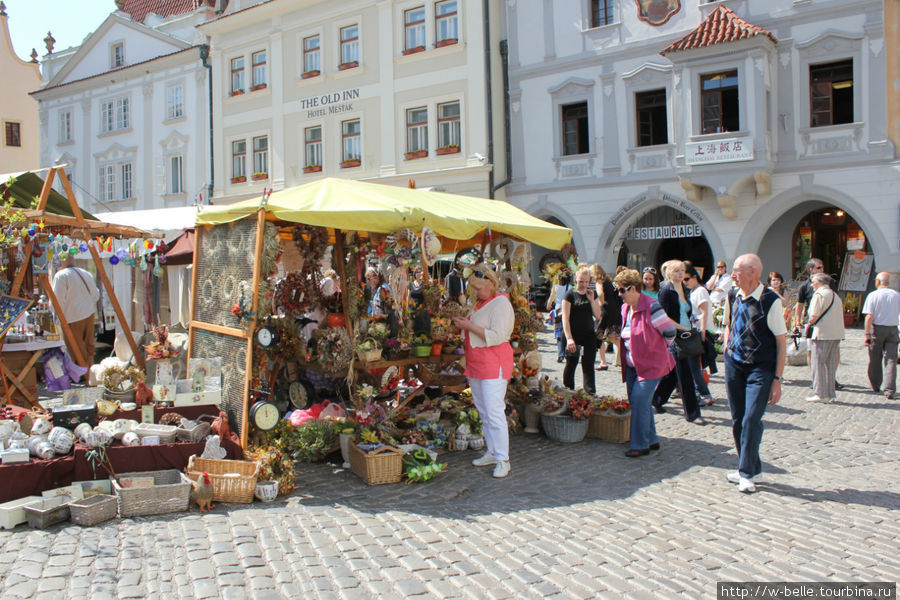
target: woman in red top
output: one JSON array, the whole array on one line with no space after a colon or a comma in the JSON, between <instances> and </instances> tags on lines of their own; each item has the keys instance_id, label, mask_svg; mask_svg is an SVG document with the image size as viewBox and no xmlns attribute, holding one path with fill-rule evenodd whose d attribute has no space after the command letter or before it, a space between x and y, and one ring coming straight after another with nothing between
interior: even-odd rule
<instances>
[{"instance_id":1,"label":"woman in red top","mask_svg":"<svg viewBox=\"0 0 900 600\"><path fill-rule=\"evenodd\" d=\"M514 325L514 311L507 295L498 293L499 281L496 273L484 264L476 266L468 280L469 289L474 291L476 304L468 317L455 317L452 322L465 333L466 374L471 389L475 405L481 417L487 453L472 462L476 466L496 465L492 476L499 478L506 477L510 472L508 430L505 413L505 399L507 383L513 372L513 351L509 341Z\"/></svg>"}]
</instances>

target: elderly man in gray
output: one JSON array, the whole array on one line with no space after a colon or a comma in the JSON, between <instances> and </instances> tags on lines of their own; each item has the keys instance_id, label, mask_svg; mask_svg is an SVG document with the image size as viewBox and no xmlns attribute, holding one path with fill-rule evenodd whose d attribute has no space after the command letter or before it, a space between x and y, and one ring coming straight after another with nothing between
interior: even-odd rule
<instances>
[{"instance_id":1,"label":"elderly man in gray","mask_svg":"<svg viewBox=\"0 0 900 600\"><path fill-rule=\"evenodd\" d=\"M883 386L885 398L892 399L896 393L896 372L899 337L898 336L898 319L900 319L900 294L890 287L890 274L886 272L879 272L875 281L876 290L867 296L862 311L865 315L865 343L869 351L868 377L873 390L879 392Z\"/></svg>"}]
</instances>

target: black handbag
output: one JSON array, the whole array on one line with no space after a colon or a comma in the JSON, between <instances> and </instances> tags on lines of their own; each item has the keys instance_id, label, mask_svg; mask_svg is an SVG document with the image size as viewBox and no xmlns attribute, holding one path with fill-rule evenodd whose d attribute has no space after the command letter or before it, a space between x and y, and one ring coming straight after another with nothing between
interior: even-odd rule
<instances>
[{"instance_id":1,"label":"black handbag","mask_svg":"<svg viewBox=\"0 0 900 600\"><path fill-rule=\"evenodd\" d=\"M679 331L674 342L676 353L676 358L681 359L697 356L703 353L703 343L700 334L697 330L692 329L688 331Z\"/></svg>"}]
</instances>

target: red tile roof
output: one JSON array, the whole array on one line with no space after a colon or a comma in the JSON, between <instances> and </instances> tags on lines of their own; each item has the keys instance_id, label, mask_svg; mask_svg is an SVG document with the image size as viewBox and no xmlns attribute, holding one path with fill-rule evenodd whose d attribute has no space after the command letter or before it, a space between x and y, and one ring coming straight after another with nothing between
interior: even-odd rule
<instances>
[{"instance_id":1,"label":"red tile roof","mask_svg":"<svg viewBox=\"0 0 900 600\"><path fill-rule=\"evenodd\" d=\"M123 12L128 13L134 22L143 23L148 14L153 13L157 14L164 18L191 12L203 5L215 7L215 0L124 0L122 10Z\"/></svg>"},{"instance_id":2,"label":"red tile roof","mask_svg":"<svg viewBox=\"0 0 900 600\"><path fill-rule=\"evenodd\" d=\"M750 23L741 18L730 8L723 6L719 6L708 15L706 19L688 34L676 41L660 52L661 56L674 52L711 46L716 44L740 40L762 35L766 36L774 43L778 42L771 32Z\"/></svg>"}]
</instances>

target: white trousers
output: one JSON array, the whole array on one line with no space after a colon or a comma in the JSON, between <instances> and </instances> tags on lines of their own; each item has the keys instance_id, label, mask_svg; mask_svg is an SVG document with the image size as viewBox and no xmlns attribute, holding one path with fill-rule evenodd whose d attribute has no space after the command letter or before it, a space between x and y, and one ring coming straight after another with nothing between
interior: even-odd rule
<instances>
[{"instance_id":1,"label":"white trousers","mask_svg":"<svg viewBox=\"0 0 900 600\"><path fill-rule=\"evenodd\" d=\"M472 391L473 399L482 421L483 433L488 453L492 454L497 461L509 461L509 439L508 428L505 413L505 397L508 381L502 378L502 371L499 379L482 379L468 378L469 384Z\"/></svg>"}]
</instances>

